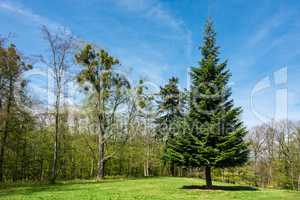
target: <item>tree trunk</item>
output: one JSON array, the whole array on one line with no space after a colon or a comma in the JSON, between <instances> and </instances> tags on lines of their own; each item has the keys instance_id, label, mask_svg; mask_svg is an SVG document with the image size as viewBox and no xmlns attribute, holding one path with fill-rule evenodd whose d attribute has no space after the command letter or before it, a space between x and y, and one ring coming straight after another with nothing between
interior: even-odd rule
<instances>
[{"instance_id":1,"label":"tree trunk","mask_svg":"<svg viewBox=\"0 0 300 200\"><path fill-rule=\"evenodd\" d=\"M105 134L101 133L99 135L99 153L98 170L98 174L97 179L99 180L104 179L105 173L105 165L104 167L105 163L105 150L104 135Z\"/></svg>"},{"instance_id":2,"label":"tree trunk","mask_svg":"<svg viewBox=\"0 0 300 200\"><path fill-rule=\"evenodd\" d=\"M19 140L17 140L17 143L15 145L16 153L15 158L15 162L14 166L15 165L13 170L12 175L13 182L16 182L18 180L19 176L19 166L18 168L19 164L18 166L19 161L18 163L19 159Z\"/></svg>"},{"instance_id":3,"label":"tree trunk","mask_svg":"<svg viewBox=\"0 0 300 200\"><path fill-rule=\"evenodd\" d=\"M290 168L291 177L292 189L295 190L294 176L294 171L292 163L291 166L291 170ZM290 161L290 163L291 163L291 162Z\"/></svg>"},{"instance_id":4,"label":"tree trunk","mask_svg":"<svg viewBox=\"0 0 300 200\"><path fill-rule=\"evenodd\" d=\"M90 178L92 178L94 174L94 158L92 158L91 161L90 176Z\"/></svg>"},{"instance_id":5,"label":"tree trunk","mask_svg":"<svg viewBox=\"0 0 300 200\"><path fill-rule=\"evenodd\" d=\"M144 163L144 176L147 177L150 175L149 172L149 166L150 152L150 144L147 145L146 154L146 159Z\"/></svg>"},{"instance_id":6,"label":"tree trunk","mask_svg":"<svg viewBox=\"0 0 300 200\"><path fill-rule=\"evenodd\" d=\"M56 175L57 161L58 153L57 146L58 146L57 142L58 138L56 133L55 135L54 148L53 156L52 171L51 179L51 183L55 183L56 179Z\"/></svg>"},{"instance_id":7,"label":"tree trunk","mask_svg":"<svg viewBox=\"0 0 300 200\"><path fill-rule=\"evenodd\" d=\"M72 179L73 179L77 178L76 169L76 162L73 155L72 156L72 160L71 175Z\"/></svg>"},{"instance_id":8,"label":"tree trunk","mask_svg":"<svg viewBox=\"0 0 300 200\"><path fill-rule=\"evenodd\" d=\"M299 174L298 181L298 191L300 191L300 176Z\"/></svg>"},{"instance_id":9,"label":"tree trunk","mask_svg":"<svg viewBox=\"0 0 300 200\"><path fill-rule=\"evenodd\" d=\"M24 141L23 146L22 150L23 150L22 154L22 158L21 173L22 171L21 179L26 179L27 175L27 171L25 170L28 168L27 164L28 166L28 162L26 158L27 156L27 143L26 132L25 130Z\"/></svg>"},{"instance_id":10,"label":"tree trunk","mask_svg":"<svg viewBox=\"0 0 300 200\"><path fill-rule=\"evenodd\" d=\"M123 145L125 145L124 143L122 146L120 150L119 160L118 163L119 161L118 165L120 165L118 167L119 175L123 174L124 169L123 162L124 161L126 160L123 160L124 156L124 154Z\"/></svg>"},{"instance_id":11,"label":"tree trunk","mask_svg":"<svg viewBox=\"0 0 300 200\"><path fill-rule=\"evenodd\" d=\"M61 154L61 171L62 177L63 179L67 179L67 167L68 163L67 158L65 155L67 155L66 146L67 141L65 133L66 129L63 129L60 135L63 137L60 140L60 149L59 147ZM67 122L64 121L64 127Z\"/></svg>"},{"instance_id":12,"label":"tree trunk","mask_svg":"<svg viewBox=\"0 0 300 200\"><path fill-rule=\"evenodd\" d=\"M211 171L211 167L210 166L206 166L205 169L206 186L209 188L213 187L212 186L212 182Z\"/></svg>"},{"instance_id":13,"label":"tree trunk","mask_svg":"<svg viewBox=\"0 0 300 200\"><path fill-rule=\"evenodd\" d=\"M130 147L129 150L129 156L127 165L128 171L128 177L132 176L132 169L131 165L132 161L132 154L131 156L132 153Z\"/></svg>"},{"instance_id":14,"label":"tree trunk","mask_svg":"<svg viewBox=\"0 0 300 200\"><path fill-rule=\"evenodd\" d=\"M76 164L74 149L74 143L72 138L71 143L71 178L74 179L76 178ZM74 132L74 134L75 134L79 133L77 132L77 128L76 128ZM77 127L78 122L79 121L75 121L76 126L74 127Z\"/></svg>"},{"instance_id":15,"label":"tree trunk","mask_svg":"<svg viewBox=\"0 0 300 200\"><path fill-rule=\"evenodd\" d=\"M221 169L222 182L225 182L225 169Z\"/></svg>"},{"instance_id":16,"label":"tree trunk","mask_svg":"<svg viewBox=\"0 0 300 200\"><path fill-rule=\"evenodd\" d=\"M43 171L44 173L43 168L44 161L42 158L40 161L40 175L39 179L41 183L43 180L43 173L44 175Z\"/></svg>"},{"instance_id":17,"label":"tree trunk","mask_svg":"<svg viewBox=\"0 0 300 200\"><path fill-rule=\"evenodd\" d=\"M147 177L149 176L149 165L148 158L144 163L144 176Z\"/></svg>"},{"instance_id":18,"label":"tree trunk","mask_svg":"<svg viewBox=\"0 0 300 200\"><path fill-rule=\"evenodd\" d=\"M51 183L55 183L57 174L57 168L58 150L58 140L59 122L59 114L60 98L59 93L56 97L56 105L55 122L55 133L54 144L53 157L52 170Z\"/></svg>"},{"instance_id":19,"label":"tree trunk","mask_svg":"<svg viewBox=\"0 0 300 200\"><path fill-rule=\"evenodd\" d=\"M258 154L255 150L254 157L254 177L255 175L254 180L254 184L257 188L259 186L258 183L257 177L258 178L259 177L257 169L258 168L257 165L258 165L257 160L257 156L258 158L257 154Z\"/></svg>"},{"instance_id":20,"label":"tree trunk","mask_svg":"<svg viewBox=\"0 0 300 200\"><path fill-rule=\"evenodd\" d=\"M172 160L170 163L170 168L171 176L173 176L174 178L175 174L175 164Z\"/></svg>"}]
</instances>

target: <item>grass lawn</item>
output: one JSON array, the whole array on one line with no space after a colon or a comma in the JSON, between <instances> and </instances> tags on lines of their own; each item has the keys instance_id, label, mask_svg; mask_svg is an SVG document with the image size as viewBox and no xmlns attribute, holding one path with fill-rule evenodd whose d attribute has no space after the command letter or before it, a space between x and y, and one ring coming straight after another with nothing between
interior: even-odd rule
<instances>
[{"instance_id":1,"label":"grass lawn","mask_svg":"<svg viewBox=\"0 0 300 200\"><path fill-rule=\"evenodd\" d=\"M43 200L41 199L48 200L173 200L177 199L182 200L227 200L231 199L252 200L300 200L300 192L295 192L284 190L263 189L255 190L248 190L250 189L245 187L232 186L221 183L214 183L217 185L222 185L226 187L216 190L212 190L196 189L192 186L203 185L204 181L198 179L184 178L166 178L154 178L130 180L106 180L100 183L93 182L89 181L85 182L82 181L77 183L68 182L55 185L29 186L19 186L15 187L5 186L0 186L0 200L8 199L13 200Z\"/></svg>"}]
</instances>

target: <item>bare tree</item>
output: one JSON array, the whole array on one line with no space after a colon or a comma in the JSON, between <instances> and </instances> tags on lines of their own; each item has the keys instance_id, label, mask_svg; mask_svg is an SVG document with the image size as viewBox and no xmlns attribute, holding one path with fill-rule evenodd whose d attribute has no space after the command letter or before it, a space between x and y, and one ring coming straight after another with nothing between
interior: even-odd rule
<instances>
[{"instance_id":1,"label":"bare tree","mask_svg":"<svg viewBox=\"0 0 300 200\"><path fill-rule=\"evenodd\" d=\"M290 183L293 189L295 189L294 180L294 166L293 151L293 147L292 145L293 141L293 137L292 124L289 122L282 121L275 124L278 126L276 127L277 133L277 140L279 147L279 160L283 160L286 176L287 177L288 177Z\"/></svg>"},{"instance_id":2,"label":"bare tree","mask_svg":"<svg viewBox=\"0 0 300 200\"><path fill-rule=\"evenodd\" d=\"M265 135L265 139L266 145L265 143L266 150L266 154L267 158L266 159L268 170L268 184L271 184L273 177L273 166L274 154L275 136L275 129L271 125L266 131Z\"/></svg>"},{"instance_id":3,"label":"bare tree","mask_svg":"<svg viewBox=\"0 0 300 200\"><path fill-rule=\"evenodd\" d=\"M44 38L48 44L50 53L50 57L48 61L43 61L48 67L51 71L51 74L54 81L54 93L55 97L54 110L54 118L55 124L54 135L53 158L51 177L51 182L54 183L56 179L57 173L57 166L59 154L59 148L58 150L59 142L60 126L61 104L62 98L64 94L64 87L70 79L68 78L67 73L69 69L70 65L70 60L72 52L74 45L74 38L67 30L63 30L55 33L51 33L49 29L45 25L42 28L42 33Z\"/></svg>"},{"instance_id":4,"label":"bare tree","mask_svg":"<svg viewBox=\"0 0 300 200\"><path fill-rule=\"evenodd\" d=\"M250 133L249 138L251 146L252 152L253 150L254 162L254 169L255 181L255 185L258 186L258 182L257 178L259 177L258 170L259 160L264 149L265 139L264 134L266 126L258 126L254 128L253 128L251 132Z\"/></svg>"}]
</instances>

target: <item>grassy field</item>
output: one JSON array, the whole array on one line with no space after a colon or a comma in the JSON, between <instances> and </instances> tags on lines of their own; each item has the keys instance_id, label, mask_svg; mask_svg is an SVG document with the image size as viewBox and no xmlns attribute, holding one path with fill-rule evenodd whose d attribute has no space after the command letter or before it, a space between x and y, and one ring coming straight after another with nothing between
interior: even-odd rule
<instances>
[{"instance_id":1,"label":"grassy field","mask_svg":"<svg viewBox=\"0 0 300 200\"><path fill-rule=\"evenodd\" d=\"M225 186L215 190L210 190L200 189L195 186L204 185L203 180L186 178L150 178L146 179L126 180L106 180L100 183L92 182L91 181L74 183L68 182L55 185L44 185L40 186L36 185L28 186L17 186L13 187L9 186L1 186L0 193L0 200L8 199L13 200L43 200L111 200L173 200L177 199L184 200L230 200L234 199L249 200L296 200L300 199L300 192L295 192L283 190L263 189L254 190L248 187L235 186L217 183L214 184L221 185Z\"/></svg>"}]
</instances>

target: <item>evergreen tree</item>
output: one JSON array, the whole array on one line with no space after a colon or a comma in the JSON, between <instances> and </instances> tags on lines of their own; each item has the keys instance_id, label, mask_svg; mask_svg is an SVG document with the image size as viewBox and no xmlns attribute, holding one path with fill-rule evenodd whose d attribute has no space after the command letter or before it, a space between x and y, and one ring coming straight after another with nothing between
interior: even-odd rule
<instances>
[{"instance_id":1,"label":"evergreen tree","mask_svg":"<svg viewBox=\"0 0 300 200\"><path fill-rule=\"evenodd\" d=\"M158 116L156 120L158 137L163 138L165 142L165 152L169 146L169 142L174 138L174 132L176 128L176 122L178 119L183 117L183 106L182 108L183 103L181 97L181 93L178 87L178 78L172 76L169 81L165 86L160 88L159 97L160 99L157 101L158 105ZM168 158L168 155L163 157L165 161L170 161L170 172L173 177L175 174L175 166L173 161Z\"/></svg>"},{"instance_id":2,"label":"evergreen tree","mask_svg":"<svg viewBox=\"0 0 300 200\"><path fill-rule=\"evenodd\" d=\"M191 77L190 105L188 117L184 125L183 123L184 131L176 137L171 148L169 148L168 153L172 159L185 166L198 167L204 167L207 187L212 187L211 168L220 168L240 166L246 162L248 157L248 149L247 144L243 139L247 132L245 127L240 119L240 116L242 111L240 107L235 107L231 98L231 89L228 85L229 80L231 75L228 69L226 68L227 62L219 63L219 49L216 45L216 34L214 30L212 21L208 19L205 29L203 45L201 49L202 58L199 63L199 66L192 68Z\"/></svg>"}]
</instances>

